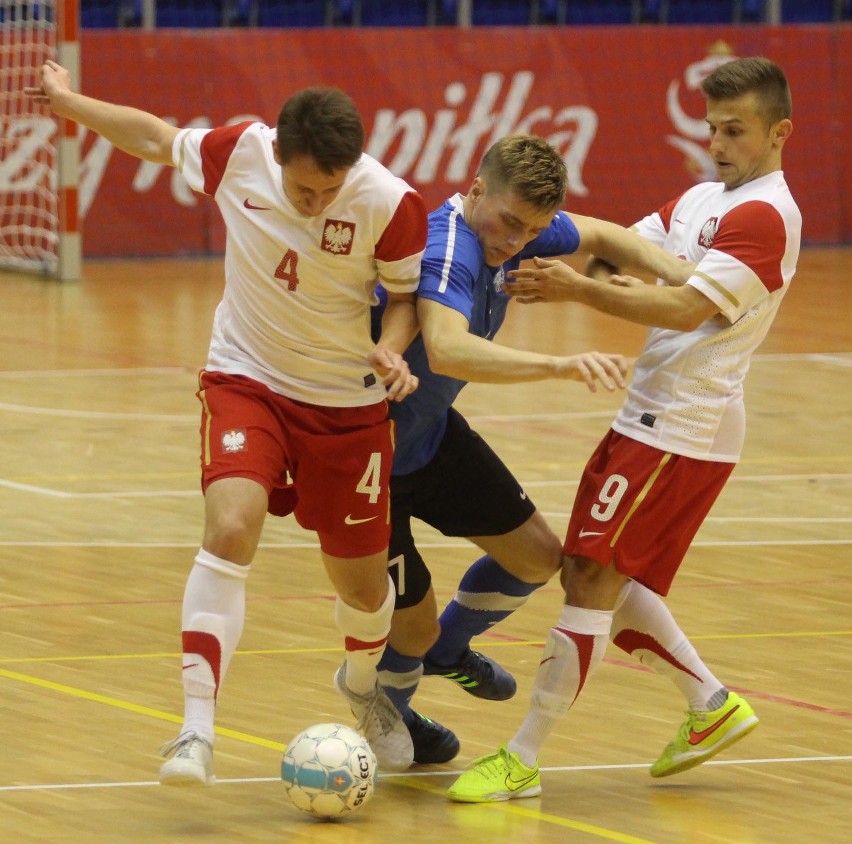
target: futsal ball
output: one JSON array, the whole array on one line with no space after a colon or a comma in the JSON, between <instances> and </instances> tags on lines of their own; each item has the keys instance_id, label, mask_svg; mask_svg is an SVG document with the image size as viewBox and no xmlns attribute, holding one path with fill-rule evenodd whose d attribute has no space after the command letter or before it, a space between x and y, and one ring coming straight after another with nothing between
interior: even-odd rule
<instances>
[{"instance_id":1,"label":"futsal ball","mask_svg":"<svg viewBox=\"0 0 852 844\"><path fill-rule=\"evenodd\" d=\"M372 796L376 784L377 766L375 755L364 737L350 727L335 723L321 723L309 727L294 737L288 745L282 761L281 774L288 796L297 808L318 818L327 819L342 818L362 808Z\"/></svg>"}]
</instances>

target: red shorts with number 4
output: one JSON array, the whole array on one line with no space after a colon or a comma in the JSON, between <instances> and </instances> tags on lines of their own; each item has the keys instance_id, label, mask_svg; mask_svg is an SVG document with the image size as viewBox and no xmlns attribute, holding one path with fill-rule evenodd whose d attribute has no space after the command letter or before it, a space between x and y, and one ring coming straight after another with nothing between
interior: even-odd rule
<instances>
[{"instance_id":1,"label":"red shorts with number 4","mask_svg":"<svg viewBox=\"0 0 852 844\"><path fill-rule=\"evenodd\" d=\"M734 463L698 460L662 451L610 430L589 460L579 485L564 545L565 555L586 557L605 565L614 564L618 572L636 580L661 595L666 595L689 546L733 470Z\"/></svg>"},{"instance_id":2,"label":"red shorts with number 4","mask_svg":"<svg viewBox=\"0 0 852 844\"><path fill-rule=\"evenodd\" d=\"M322 550L335 557L354 558L375 554L387 549L390 531L389 510L389 479L393 454L392 423L387 417L387 401L360 407L324 407L292 400L274 392L250 378L210 371L200 372L198 397L202 404L201 439L202 490L217 480L231 477L250 478L263 486L269 496L269 513L281 516L293 513L301 527L317 532Z\"/></svg>"}]
</instances>

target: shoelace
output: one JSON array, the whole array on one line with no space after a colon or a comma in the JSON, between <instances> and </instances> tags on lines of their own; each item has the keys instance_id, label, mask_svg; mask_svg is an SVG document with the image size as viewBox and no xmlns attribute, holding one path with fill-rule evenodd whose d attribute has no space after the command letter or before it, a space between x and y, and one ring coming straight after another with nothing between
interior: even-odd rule
<instances>
[{"instance_id":1,"label":"shoelace","mask_svg":"<svg viewBox=\"0 0 852 844\"><path fill-rule=\"evenodd\" d=\"M473 767L479 768L483 768L489 775L502 773L502 762L510 768L514 767L511 757L506 748L501 747L497 753L484 756L474 761Z\"/></svg>"},{"instance_id":2,"label":"shoelace","mask_svg":"<svg viewBox=\"0 0 852 844\"><path fill-rule=\"evenodd\" d=\"M467 675L478 684L492 680L494 675L493 667L488 661L478 657L476 653L472 651L463 663L463 667Z\"/></svg>"},{"instance_id":3,"label":"shoelace","mask_svg":"<svg viewBox=\"0 0 852 844\"><path fill-rule=\"evenodd\" d=\"M359 723L361 731L367 733L369 725L374 719L381 734L386 735L392 732L399 717L399 713L388 698L377 688Z\"/></svg>"},{"instance_id":4,"label":"shoelace","mask_svg":"<svg viewBox=\"0 0 852 844\"><path fill-rule=\"evenodd\" d=\"M160 755L166 757L174 751L176 756L184 756L189 755L189 748L193 740L203 740L194 732L187 732L179 735L174 739L164 744L160 749Z\"/></svg>"}]
</instances>

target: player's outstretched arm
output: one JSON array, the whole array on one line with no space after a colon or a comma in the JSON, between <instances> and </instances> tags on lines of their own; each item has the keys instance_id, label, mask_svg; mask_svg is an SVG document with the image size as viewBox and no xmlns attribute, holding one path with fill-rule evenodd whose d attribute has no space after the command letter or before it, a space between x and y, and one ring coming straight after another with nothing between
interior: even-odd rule
<instances>
[{"instance_id":1,"label":"player's outstretched arm","mask_svg":"<svg viewBox=\"0 0 852 844\"><path fill-rule=\"evenodd\" d=\"M433 300L420 297L417 302L417 309L430 367L433 372L467 381L486 383L516 383L554 378L600 382L608 389L625 386L623 378L623 358L619 355L603 355L589 352L589 357L581 356L563 357L516 349L489 341L470 333L467 318L453 308Z\"/></svg>"},{"instance_id":2,"label":"player's outstretched arm","mask_svg":"<svg viewBox=\"0 0 852 844\"><path fill-rule=\"evenodd\" d=\"M574 301L635 323L689 332L719 312L719 307L710 299L694 287L687 284L677 286L636 284L627 277L616 277L615 283L590 278L578 272L561 261L535 258L530 266L512 271L506 289L517 300L524 303L555 301Z\"/></svg>"},{"instance_id":3,"label":"player's outstretched arm","mask_svg":"<svg viewBox=\"0 0 852 844\"><path fill-rule=\"evenodd\" d=\"M47 60L39 71L41 84L38 88L26 87L23 92L37 103L49 106L56 115L76 122L99 134L118 148L138 158L165 165L172 165L172 144L179 130L152 114L130 107L118 105L88 97L72 90L70 75L67 70L52 60Z\"/></svg>"},{"instance_id":4,"label":"player's outstretched arm","mask_svg":"<svg viewBox=\"0 0 852 844\"><path fill-rule=\"evenodd\" d=\"M669 253L660 247L630 230L616 224L596 218L572 214L570 216L577 227L580 237L580 250L600 258L614 268L622 268L649 273L670 283L677 285L685 283L691 274L695 265Z\"/></svg>"}]
</instances>

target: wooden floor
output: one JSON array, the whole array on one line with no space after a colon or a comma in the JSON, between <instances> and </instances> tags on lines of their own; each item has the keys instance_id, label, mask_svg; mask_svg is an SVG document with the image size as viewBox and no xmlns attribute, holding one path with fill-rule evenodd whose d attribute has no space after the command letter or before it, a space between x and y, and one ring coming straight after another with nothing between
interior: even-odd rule
<instances>
[{"instance_id":1,"label":"wooden floor","mask_svg":"<svg viewBox=\"0 0 852 844\"><path fill-rule=\"evenodd\" d=\"M321 720L352 720L330 681L342 654L314 538L288 520L269 521L250 580L246 630L219 701L216 789L187 793L157 786L158 746L176 733L182 711L178 635L182 587L200 539L195 373L204 360L211 317L221 289L220 261L89 263L82 283L62 284L6 273L0 278L0 840L21 842L192 842L380 843L400 837L412 844L431 842L655 842L659 844L849 842L852 828L852 250L809 250L787 300L748 377L749 434L744 457L690 552L668 602L719 678L749 697L763 722L756 732L714 762L667 781L653 781L646 770L681 721L684 703L673 687L614 649L543 753L543 797L482 807L450 805L442 795L457 770L510 736L523 715L544 635L559 614L560 590L551 584L477 645L517 673L520 694L507 703L478 702L437 677L423 680L417 708L458 731L463 751L454 763L383 778L372 804L345 824L316 824L290 806L277 776L282 747L298 730ZM458 405L510 464L559 535L563 533L581 468L621 400L557 382L516 387L469 386ZM514 307L500 340L540 350L638 352L645 332L575 306ZM451 597L460 574L476 553L425 528L418 533L442 602Z\"/></svg>"}]
</instances>

